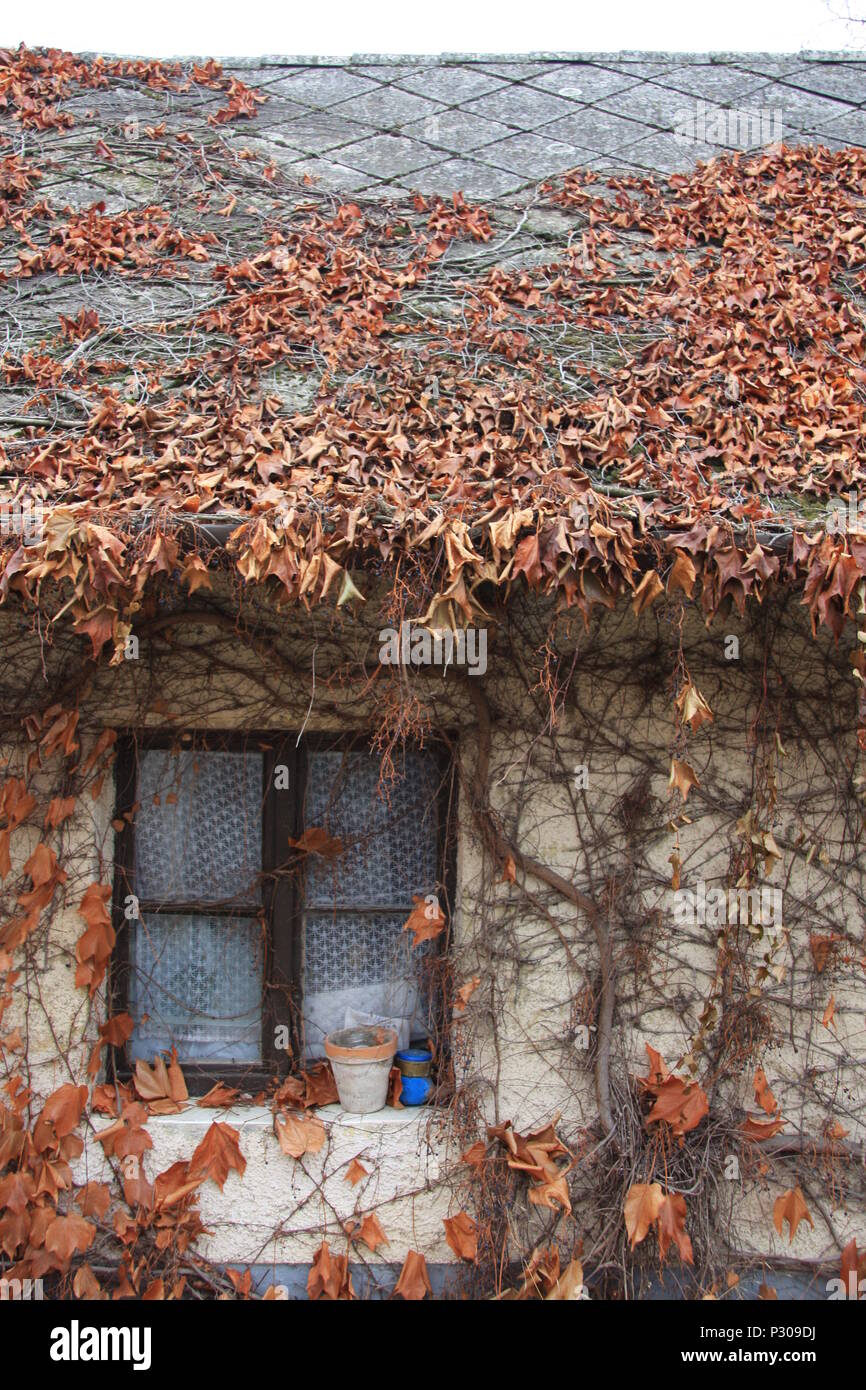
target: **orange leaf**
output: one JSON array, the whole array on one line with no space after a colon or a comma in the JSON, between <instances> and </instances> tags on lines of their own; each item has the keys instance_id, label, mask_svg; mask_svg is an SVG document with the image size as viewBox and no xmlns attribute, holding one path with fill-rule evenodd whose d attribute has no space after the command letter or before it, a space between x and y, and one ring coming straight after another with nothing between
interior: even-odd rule
<instances>
[{"instance_id":1,"label":"orange leaf","mask_svg":"<svg viewBox=\"0 0 866 1390\"><path fill-rule=\"evenodd\" d=\"M631 1184L627 1194L624 1208L625 1222L632 1249L646 1238L650 1228L658 1219L664 1200L664 1196L660 1183L650 1184Z\"/></svg>"},{"instance_id":2,"label":"orange leaf","mask_svg":"<svg viewBox=\"0 0 866 1390\"><path fill-rule=\"evenodd\" d=\"M449 1246L459 1258L473 1263L477 1260L478 1228L476 1223L466 1212L461 1212L452 1218L443 1218L446 1234L446 1240Z\"/></svg>"},{"instance_id":3,"label":"orange leaf","mask_svg":"<svg viewBox=\"0 0 866 1390\"><path fill-rule=\"evenodd\" d=\"M375 1214L368 1214L362 1221L357 1238L363 1241L371 1251L375 1251L380 1244L390 1245L390 1243Z\"/></svg>"},{"instance_id":4,"label":"orange leaf","mask_svg":"<svg viewBox=\"0 0 866 1390\"><path fill-rule=\"evenodd\" d=\"M218 1082L203 1096L196 1101L196 1105L202 1108L218 1108L231 1106L240 1094L239 1089L226 1086Z\"/></svg>"},{"instance_id":5,"label":"orange leaf","mask_svg":"<svg viewBox=\"0 0 866 1390\"><path fill-rule=\"evenodd\" d=\"M188 1175L192 1181L195 1177L210 1178L222 1189L229 1173L233 1168L242 1177L246 1167L246 1161L240 1149L238 1131L226 1123L213 1122L191 1157Z\"/></svg>"},{"instance_id":6,"label":"orange leaf","mask_svg":"<svg viewBox=\"0 0 866 1390\"><path fill-rule=\"evenodd\" d=\"M323 1242L316 1255L308 1276L307 1285L308 1298L312 1300L323 1298L333 1301L353 1299L354 1293L351 1277L348 1271L348 1256L331 1256L327 1242Z\"/></svg>"},{"instance_id":7,"label":"orange leaf","mask_svg":"<svg viewBox=\"0 0 866 1390\"><path fill-rule=\"evenodd\" d=\"M408 919L403 925L403 930L413 932L412 947L417 947L421 942L438 937L444 929L446 920L435 897L431 896L431 901L413 894L414 907Z\"/></svg>"},{"instance_id":8,"label":"orange leaf","mask_svg":"<svg viewBox=\"0 0 866 1390\"><path fill-rule=\"evenodd\" d=\"M33 1131L33 1142L39 1152L43 1152L47 1147L55 1145L58 1140L72 1133L79 1123L87 1098L87 1087L67 1083L51 1094L45 1103Z\"/></svg>"},{"instance_id":9,"label":"orange leaf","mask_svg":"<svg viewBox=\"0 0 866 1390\"><path fill-rule=\"evenodd\" d=\"M812 934L809 941L810 949L817 973L822 973L835 949L835 943L841 939L836 933L825 936L816 934Z\"/></svg>"},{"instance_id":10,"label":"orange leaf","mask_svg":"<svg viewBox=\"0 0 866 1390\"><path fill-rule=\"evenodd\" d=\"M324 828L318 827L312 827L305 830L297 840L289 838L288 845L305 853L313 853L330 860L344 853L344 846L342 840L330 836Z\"/></svg>"},{"instance_id":11,"label":"orange leaf","mask_svg":"<svg viewBox=\"0 0 866 1390\"><path fill-rule=\"evenodd\" d=\"M111 886L93 883L87 888L78 910L87 925L87 929L76 944L76 958L78 962L75 978L76 987L88 987L91 998L103 980L108 961L115 942L115 934L106 905L111 896Z\"/></svg>"},{"instance_id":12,"label":"orange leaf","mask_svg":"<svg viewBox=\"0 0 866 1390\"><path fill-rule=\"evenodd\" d=\"M420 1301L424 1299L427 1293L432 1293L424 1255L410 1249L407 1254L394 1290L395 1294L408 1301Z\"/></svg>"},{"instance_id":13,"label":"orange leaf","mask_svg":"<svg viewBox=\"0 0 866 1390\"><path fill-rule=\"evenodd\" d=\"M56 828L72 815L75 809L75 796L55 797L50 801L46 815L44 824L46 828Z\"/></svg>"},{"instance_id":14,"label":"orange leaf","mask_svg":"<svg viewBox=\"0 0 866 1390\"><path fill-rule=\"evenodd\" d=\"M669 1124L674 1135L681 1136L696 1127L709 1111L709 1104L705 1091L696 1083L687 1083L677 1076L670 1076L656 1091L656 1102L647 1118L647 1124L662 1122Z\"/></svg>"},{"instance_id":15,"label":"orange leaf","mask_svg":"<svg viewBox=\"0 0 866 1390\"><path fill-rule=\"evenodd\" d=\"M460 1161L478 1170L483 1166L486 1156L486 1146L483 1141L478 1140L461 1155Z\"/></svg>"},{"instance_id":16,"label":"orange leaf","mask_svg":"<svg viewBox=\"0 0 866 1390\"><path fill-rule=\"evenodd\" d=\"M644 575L640 583L636 588L632 600L632 605L635 616L639 616L647 606L653 603L655 599L663 590L663 586L655 568Z\"/></svg>"},{"instance_id":17,"label":"orange leaf","mask_svg":"<svg viewBox=\"0 0 866 1390\"><path fill-rule=\"evenodd\" d=\"M860 1299L860 1281L866 1277L866 1254L858 1255L856 1239L852 1237L841 1253L840 1276L843 1282L846 1298Z\"/></svg>"},{"instance_id":18,"label":"orange leaf","mask_svg":"<svg viewBox=\"0 0 866 1390\"><path fill-rule=\"evenodd\" d=\"M109 1185L103 1182L89 1181L76 1195L75 1199L83 1214L87 1216L104 1217L108 1210L111 1198L111 1193Z\"/></svg>"},{"instance_id":19,"label":"orange leaf","mask_svg":"<svg viewBox=\"0 0 866 1390\"><path fill-rule=\"evenodd\" d=\"M582 1299L584 1292L583 1270L581 1262L575 1257L557 1279L552 1288L544 1295L545 1301L574 1301Z\"/></svg>"},{"instance_id":20,"label":"orange leaf","mask_svg":"<svg viewBox=\"0 0 866 1390\"><path fill-rule=\"evenodd\" d=\"M691 767L685 762L672 758L671 762L668 786L669 790L678 789L685 803L692 786L701 786Z\"/></svg>"},{"instance_id":21,"label":"orange leaf","mask_svg":"<svg viewBox=\"0 0 866 1390\"><path fill-rule=\"evenodd\" d=\"M24 872L29 874L35 887L39 887L44 884L50 882L55 873L56 855L54 851L44 844L39 843L24 865Z\"/></svg>"},{"instance_id":22,"label":"orange leaf","mask_svg":"<svg viewBox=\"0 0 866 1390\"><path fill-rule=\"evenodd\" d=\"M474 976L457 990L454 1007L456 1013L462 1013L467 1006L469 1000L480 985L481 981L479 976Z\"/></svg>"},{"instance_id":23,"label":"orange leaf","mask_svg":"<svg viewBox=\"0 0 866 1390\"><path fill-rule=\"evenodd\" d=\"M326 1131L322 1122L314 1118L308 1118L280 1112L274 1117L274 1129L282 1151L296 1159L300 1159L305 1153L318 1153L325 1143Z\"/></svg>"},{"instance_id":24,"label":"orange leaf","mask_svg":"<svg viewBox=\"0 0 866 1390\"><path fill-rule=\"evenodd\" d=\"M774 1204L773 1215L774 1224L777 1231L781 1236L783 1222L788 1221L790 1231L789 1244L792 1242L800 1221L807 1220L814 1230L814 1223L806 1205L802 1191L798 1185L793 1189L788 1190L779 1197Z\"/></svg>"},{"instance_id":25,"label":"orange leaf","mask_svg":"<svg viewBox=\"0 0 866 1390\"><path fill-rule=\"evenodd\" d=\"M97 1230L92 1224L81 1217L74 1214L67 1216L56 1216L47 1228L44 1244L46 1250L57 1256L64 1266L68 1264L74 1254L89 1249Z\"/></svg>"},{"instance_id":26,"label":"orange leaf","mask_svg":"<svg viewBox=\"0 0 866 1390\"><path fill-rule=\"evenodd\" d=\"M764 1122L750 1116L741 1124L741 1130L747 1138L759 1142L775 1136L784 1128L786 1121L781 1118L768 1122Z\"/></svg>"},{"instance_id":27,"label":"orange leaf","mask_svg":"<svg viewBox=\"0 0 866 1390\"><path fill-rule=\"evenodd\" d=\"M76 1299L95 1300L102 1300L107 1298L89 1264L84 1264L77 1271L73 1280L73 1289Z\"/></svg>"},{"instance_id":28,"label":"orange leaf","mask_svg":"<svg viewBox=\"0 0 866 1390\"><path fill-rule=\"evenodd\" d=\"M677 590L682 590L688 598L692 597L693 590L697 572L694 563L684 551L676 550L674 563L669 574L667 584L667 590L669 594Z\"/></svg>"},{"instance_id":29,"label":"orange leaf","mask_svg":"<svg viewBox=\"0 0 866 1390\"><path fill-rule=\"evenodd\" d=\"M768 1085L766 1076L762 1068L758 1067L755 1073L754 1082L755 1100L767 1114L773 1115L778 1108L775 1098Z\"/></svg>"},{"instance_id":30,"label":"orange leaf","mask_svg":"<svg viewBox=\"0 0 866 1390\"><path fill-rule=\"evenodd\" d=\"M660 1254L663 1260L672 1241L676 1243L681 1259L686 1263L693 1264L693 1253L691 1241L685 1230L686 1202L681 1193L666 1194L659 1210L658 1221L658 1233Z\"/></svg>"},{"instance_id":31,"label":"orange leaf","mask_svg":"<svg viewBox=\"0 0 866 1390\"><path fill-rule=\"evenodd\" d=\"M365 1177L370 1175L357 1158L354 1158L349 1165L344 1175L344 1180L354 1186L358 1184Z\"/></svg>"}]
</instances>

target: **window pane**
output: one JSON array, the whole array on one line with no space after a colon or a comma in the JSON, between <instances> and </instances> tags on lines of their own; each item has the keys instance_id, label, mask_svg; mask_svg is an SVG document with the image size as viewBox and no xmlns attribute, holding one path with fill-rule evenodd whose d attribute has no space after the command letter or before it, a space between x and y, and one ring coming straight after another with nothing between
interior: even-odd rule
<instances>
[{"instance_id":1,"label":"window pane","mask_svg":"<svg viewBox=\"0 0 866 1390\"><path fill-rule=\"evenodd\" d=\"M402 931L414 897L434 891L437 873L437 761L430 755L412 751L405 757L405 776L379 796L380 759L367 752L326 751L309 753L304 822L307 828L322 826L351 847L331 862L310 854L305 865L305 906L303 956L303 1007L307 1056L322 1056L324 1035L355 1021L346 1011L393 1019L404 1042L429 1031L427 990L420 984L424 958L434 949L432 942L412 950L409 934ZM382 912L352 912L353 907L383 907Z\"/></svg>"},{"instance_id":2,"label":"window pane","mask_svg":"<svg viewBox=\"0 0 866 1390\"><path fill-rule=\"evenodd\" d=\"M409 933L402 931L406 913L384 915L335 913L305 915L303 994L306 1050L308 1056L322 1056L324 1035L346 1025L347 1008L404 1022L407 1042L411 1036L425 1035L429 1028L427 1000L419 979L424 956L429 954L433 943L425 943L412 951Z\"/></svg>"},{"instance_id":3,"label":"window pane","mask_svg":"<svg viewBox=\"0 0 866 1390\"><path fill-rule=\"evenodd\" d=\"M176 1046L179 1060L220 1060L230 1062L255 1062L261 1058L261 1005L263 985L262 929L259 920L185 915L150 915L146 922L130 923L130 1012L135 1023L130 1055L151 1061L156 1052Z\"/></svg>"},{"instance_id":4,"label":"window pane","mask_svg":"<svg viewBox=\"0 0 866 1390\"><path fill-rule=\"evenodd\" d=\"M413 894L426 894L435 888L437 827L435 797L438 779L434 758L419 752L406 753L403 779L387 787L384 797L379 796L380 759L367 752L346 754L336 751L309 753L305 816L306 827L325 827L333 837L355 844L333 862L310 855L305 866L305 899L307 906L354 905L411 906Z\"/></svg>"},{"instance_id":5,"label":"window pane","mask_svg":"<svg viewBox=\"0 0 866 1390\"><path fill-rule=\"evenodd\" d=\"M137 797L141 803L136 819L136 894L141 900L160 903L234 900L259 903L262 889L256 878L261 872L263 755L258 752L222 752L154 749L142 752Z\"/></svg>"}]
</instances>

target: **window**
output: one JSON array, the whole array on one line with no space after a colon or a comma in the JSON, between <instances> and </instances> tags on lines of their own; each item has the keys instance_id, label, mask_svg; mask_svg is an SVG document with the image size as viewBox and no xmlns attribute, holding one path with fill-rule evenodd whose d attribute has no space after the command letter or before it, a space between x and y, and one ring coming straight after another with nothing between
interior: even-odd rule
<instances>
[{"instance_id":1,"label":"window","mask_svg":"<svg viewBox=\"0 0 866 1390\"><path fill-rule=\"evenodd\" d=\"M125 739L118 763L118 834L115 894L118 940L112 970L113 1007L128 1009L135 1023L122 1069L174 1047L187 1075L208 1084L221 1078L256 1087L296 1058L320 1058L326 1032L371 1018L392 1020L404 1045L431 1034L436 1024L438 940L414 947L403 927L417 897L435 894L447 914L446 834L443 807L447 779L445 761L429 750L406 750L396 781L381 784L379 759L364 743L312 743L298 750L295 738L183 734L174 739ZM302 848L320 843L322 854Z\"/></svg>"}]
</instances>

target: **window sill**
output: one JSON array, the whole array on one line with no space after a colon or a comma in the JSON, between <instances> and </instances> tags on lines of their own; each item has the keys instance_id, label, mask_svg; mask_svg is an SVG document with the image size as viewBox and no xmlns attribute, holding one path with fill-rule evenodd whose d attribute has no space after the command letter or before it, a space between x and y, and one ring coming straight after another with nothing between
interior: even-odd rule
<instances>
[{"instance_id":1,"label":"window sill","mask_svg":"<svg viewBox=\"0 0 866 1390\"><path fill-rule=\"evenodd\" d=\"M205 1108L190 1104L181 1113L149 1116L146 1126L164 1132L176 1128L208 1128L213 1121L228 1123L242 1132L269 1131L273 1129L273 1111L269 1105L244 1105L221 1108ZM352 1129L364 1133L390 1132L419 1127L424 1120L442 1112L437 1106L421 1106L400 1108L389 1107L367 1114L358 1114L346 1111L336 1103L307 1112L322 1122L327 1129L338 1128L343 1131Z\"/></svg>"}]
</instances>

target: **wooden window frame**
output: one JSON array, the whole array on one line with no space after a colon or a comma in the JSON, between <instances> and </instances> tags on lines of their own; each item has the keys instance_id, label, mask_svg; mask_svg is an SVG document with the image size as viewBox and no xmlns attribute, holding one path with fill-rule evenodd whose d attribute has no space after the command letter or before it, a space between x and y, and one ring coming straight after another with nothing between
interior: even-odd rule
<instances>
[{"instance_id":1,"label":"wooden window frame","mask_svg":"<svg viewBox=\"0 0 866 1390\"><path fill-rule=\"evenodd\" d=\"M302 835L307 773L306 750L347 750L372 747L369 733L317 733L299 738L296 731L199 729L167 730L127 730L118 738L116 766L116 819L115 838L113 915L116 938L109 969L109 998L112 1015L127 1010L129 1001L129 924L124 915L125 898L134 893L135 827L125 817L136 801L140 752L158 749L261 752L263 756L262 813L262 914L265 925L264 990L262 1005L262 1056L260 1062L183 1062L183 1071L191 1095L202 1095L218 1082L255 1094L304 1065L300 1024L302 1009L301 980L304 901L302 865L283 871L293 858L287 840ZM441 784L437 798L436 849L437 881L445 899L446 929L436 943L440 952L447 951L456 886L455 819L453 798L457 791L448 737L429 741L424 751L434 751ZM108 1069L117 1081L128 1082L135 1070L126 1048L109 1048ZM207 912L212 915L231 915L231 904L171 904L172 911ZM274 789L274 769L282 763L289 769L289 791L283 797ZM282 1025L288 1029L291 1052L276 1049L276 1029Z\"/></svg>"}]
</instances>

